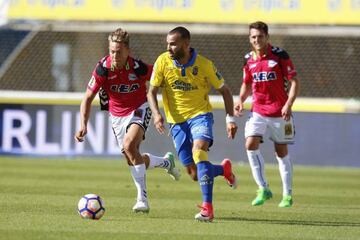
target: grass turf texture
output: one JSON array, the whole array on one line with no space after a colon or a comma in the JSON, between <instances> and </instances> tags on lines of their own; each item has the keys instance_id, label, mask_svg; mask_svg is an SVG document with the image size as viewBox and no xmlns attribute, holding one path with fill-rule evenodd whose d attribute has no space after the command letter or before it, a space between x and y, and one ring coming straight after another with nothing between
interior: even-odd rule
<instances>
[{"instance_id":1,"label":"grass turf texture","mask_svg":"<svg viewBox=\"0 0 360 240\"><path fill-rule=\"evenodd\" d=\"M282 209L277 206L281 198L281 185L277 167L268 165L266 171L274 196L262 206L255 207L249 206L255 195L256 187L252 179L249 167L236 165L236 172L239 177L239 187L235 191L229 188L221 177L216 179L214 190L215 218L213 223L196 222L193 218L198 211L196 204L202 203L198 184L191 181L182 168L182 179L178 182L173 181L162 169L154 169L147 172L147 183L151 209L149 214L135 214L130 210L135 202L136 192L127 166L124 161L104 160L49 160L0 157L0 239L117 239L198 239L216 240L237 239L337 239L360 239L360 169L300 167L294 166L294 206L289 209ZM81 219L77 213L77 203L81 196L88 193L96 193L104 199L106 211L104 217L98 221Z\"/></svg>"}]
</instances>

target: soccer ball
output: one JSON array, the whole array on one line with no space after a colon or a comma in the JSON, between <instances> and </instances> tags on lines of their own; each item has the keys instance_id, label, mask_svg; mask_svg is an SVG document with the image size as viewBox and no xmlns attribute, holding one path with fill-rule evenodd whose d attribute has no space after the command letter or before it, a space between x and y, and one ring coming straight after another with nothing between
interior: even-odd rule
<instances>
[{"instance_id":1,"label":"soccer ball","mask_svg":"<svg viewBox=\"0 0 360 240\"><path fill-rule=\"evenodd\" d=\"M104 215L105 211L103 200L102 201L101 197L95 194L86 194L79 200L78 205L78 212L81 217L87 219L94 219L98 220L99 219Z\"/></svg>"}]
</instances>

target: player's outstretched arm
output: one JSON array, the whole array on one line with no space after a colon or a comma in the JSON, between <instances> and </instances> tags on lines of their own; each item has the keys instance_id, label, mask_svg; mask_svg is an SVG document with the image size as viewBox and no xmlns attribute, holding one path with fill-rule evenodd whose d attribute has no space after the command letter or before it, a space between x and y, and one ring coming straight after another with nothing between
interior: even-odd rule
<instances>
[{"instance_id":1,"label":"player's outstretched arm","mask_svg":"<svg viewBox=\"0 0 360 240\"><path fill-rule=\"evenodd\" d=\"M92 90L87 89L84 96L80 106L80 129L76 132L74 137L77 142L83 142L84 140L84 138L87 133L87 124L90 116L91 108L91 104L96 95L97 94L91 91Z\"/></svg>"},{"instance_id":2,"label":"player's outstretched arm","mask_svg":"<svg viewBox=\"0 0 360 240\"><path fill-rule=\"evenodd\" d=\"M164 121L163 117L160 112L157 99L157 94L159 87L154 86L150 85L147 95L147 99L150 107L152 111L152 113L154 124L155 127L160 134L164 134L165 132Z\"/></svg>"}]
</instances>

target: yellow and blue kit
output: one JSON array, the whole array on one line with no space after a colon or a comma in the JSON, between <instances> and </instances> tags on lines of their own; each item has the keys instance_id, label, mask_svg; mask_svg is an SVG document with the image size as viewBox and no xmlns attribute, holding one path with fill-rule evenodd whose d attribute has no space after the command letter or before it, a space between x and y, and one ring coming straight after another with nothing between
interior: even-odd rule
<instances>
[{"instance_id":1,"label":"yellow and blue kit","mask_svg":"<svg viewBox=\"0 0 360 240\"><path fill-rule=\"evenodd\" d=\"M202 114L205 114L212 111L212 107L210 103L208 94L212 87L218 89L222 87L224 83L224 79L217 70L212 61L196 53L195 49L191 49L192 56L189 62L184 65L179 64L176 60L172 60L168 52L161 54L156 61L154 67L150 83L153 86L163 88L162 94L166 118L169 123L182 123L189 119Z\"/></svg>"},{"instance_id":2,"label":"yellow and blue kit","mask_svg":"<svg viewBox=\"0 0 360 240\"><path fill-rule=\"evenodd\" d=\"M213 131L212 133L213 120L212 107L210 103L208 95L212 87L219 90L224 84L224 79L217 70L212 61L202 56L197 54L195 50L191 48L191 58L188 63L182 65L171 58L168 52L161 54L156 61L154 67L150 83L153 86L162 88L163 104L166 117L171 126L171 133L178 156L183 165L187 166L193 163L197 164L197 174L203 197L203 203L211 204L212 202L214 177L225 174L222 165L214 165L209 162L207 151L199 149L192 151L192 145L195 139L200 139L208 142L211 147L213 140Z\"/></svg>"}]
</instances>

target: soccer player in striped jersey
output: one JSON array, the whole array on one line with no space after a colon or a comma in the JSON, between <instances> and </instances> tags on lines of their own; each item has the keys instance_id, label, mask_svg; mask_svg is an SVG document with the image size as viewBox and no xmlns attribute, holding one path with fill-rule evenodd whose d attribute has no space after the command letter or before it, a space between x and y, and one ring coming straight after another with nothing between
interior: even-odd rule
<instances>
[{"instance_id":1,"label":"soccer player in striped jersey","mask_svg":"<svg viewBox=\"0 0 360 240\"><path fill-rule=\"evenodd\" d=\"M259 146L263 139L264 134L269 131L271 140L273 141L283 187L282 199L278 207L291 207L293 203L292 192L292 180L293 172L287 145L294 143L294 126L292 114L292 106L299 91L299 83L296 77L296 72L289 56L286 51L280 48L272 46L269 41L268 27L266 23L260 21L249 24L249 39L253 50L245 56L245 61L243 69L243 82L240 89L240 96L239 101L235 106L235 115L240 116L246 99L252 92L252 107L250 116L246 123L245 128L246 147L248 159L252 170L253 177L259 188L256 197L252 202L253 206L261 205L267 200L271 198L272 194L268 182L265 177L264 167L264 159L259 149Z\"/></svg>"},{"instance_id":2,"label":"soccer player in striped jersey","mask_svg":"<svg viewBox=\"0 0 360 240\"><path fill-rule=\"evenodd\" d=\"M173 154L169 152L163 157L159 157L148 153L140 154L139 149L140 145L145 138L145 133L151 118L151 110L147 102L146 95L146 83L150 78L152 70L152 66L134 58L129 55L129 33L120 28L110 34L108 38L109 44L109 54L100 60L93 71L92 76L88 84L86 92L80 107L80 130L75 134L75 138L78 142L82 142L87 132L87 126L90 115L91 104L97 93L100 93L100 102L102 110L108 110L114 133L121 151L126 157L137 191L137 199L136 203L133 207L133 212L149 212L146 183L146 170L157 167L165 169L175 181L180 179L180 172L175 166Z\"/></svg>"},{"instance_id":3,"label":"soccer player in striped jersey","mask_svg":"<svg viewBox=\"0 0 360 240\"><path fill-rule=\"evenodd\" d=\"M167 34L167 51L159 56L155 63L148 93L148 101L153 113L154 124L158 132L162 134L165 132L164 121L163 117L159 110L157 99L158 90L163 87L162 92L164 109L167 121L170 123L170 133L173 139L178 156L180 160L186 168L188 173L194 181L198 180L201 188L203 199L200 212L194 216L196 220L203 221L212 221L214 217L212 201L214 178L219 175L223 176L231 187L236 188L236 179L231 167L231 161L228 159L224 159L221 165L212 164L208 159L208 151L213 142L213 131L212 133L213 119L212 109L208 95L212 86L221 93L224 100L227 116L226 118L228 138L233 139L236 133L237 127L233 115L233 99L230 91L225 83L223 78L214 65L210 60L198 54L194 49L190 47L190 33L185 27L176 27Z\"/></svg>"}]
</instances>

